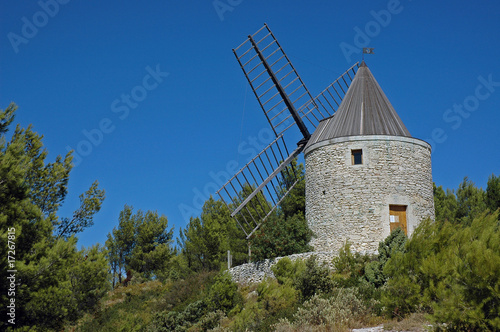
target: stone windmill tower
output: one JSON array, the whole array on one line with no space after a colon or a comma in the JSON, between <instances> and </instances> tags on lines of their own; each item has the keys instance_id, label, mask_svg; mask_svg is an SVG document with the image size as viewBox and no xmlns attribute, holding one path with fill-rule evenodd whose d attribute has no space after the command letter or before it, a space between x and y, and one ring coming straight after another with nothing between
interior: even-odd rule
<instances>
[{"instance_id":1,"label":"stone windmill tower","mask_svg":"<svg viewBox=\"0 0 500 332\"><path fill-rule=\"evenodd\" d=\"M305 147L306 175L306 218L310 227L316 235L312 242L316 251L337 251L347 239L351 242L354 250L365 252L373 252L377 250L379 242L389 235L393 229L400 227L409 235L422 219L428 217L434 218L433 189L431 166L431 146L426 142L412 137L399 117L367 66L362 62L342 102L334 116L322 120Z\"/></svg>"},{"instance_id":2,"label":"stone windmill tower","mask_svg":"<svg viewBox=\"0 0 500 332\"><path fill-rule=\"evenodd\" d=\"M349 239L356 251L376 252L379 243L395 228L400 227L409 235L422 218L434 216L432 175L431 177L430 145L411 136L364 62L355 64L317 96L313 98L268 26L265 25L233 51L267 119L276 138L231 178L217 193L226 204L249 239L255 231L279 206L298 181L292 162L301 152L305 152L306 170L306 220L316 236L311 243L316 251L336 251ZM291 140L290 127L302 136L290 153L285 142Z\"/></svg>"}]
</instances>

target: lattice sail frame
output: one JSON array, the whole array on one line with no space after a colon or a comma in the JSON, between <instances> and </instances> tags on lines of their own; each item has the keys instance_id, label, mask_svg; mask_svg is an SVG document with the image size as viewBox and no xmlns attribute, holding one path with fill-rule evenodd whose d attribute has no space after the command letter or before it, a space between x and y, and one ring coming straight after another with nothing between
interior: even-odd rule
<instances>
[{"instance_id":1,"label":"lattice sail frame","mask_svg":"<svg viewBox=\"0 0 500 332\"><path fill-rule=\"evenodd\" d=\"M302 114L304 114L304 118L315 128L317 127L320 121L328 117L333 116L345 95L359 67L359 62L357 62L342 74L342 75L329 85L309 103L303 106L299 111Z\"/></svg>"},{"instance_id":2,"label":"lattice sail frame","mask_svg":"<svg viewBox=\"0 0 500 332\"><path fill-rule=\"evenodd\" d=\"M273 212L298 182L299 177L292 163L303 150L310 136L304 121L316 128L320 121L333 115L344 97L360 64L357 62L317 96L313 98L266 23L262 28L252 35L233 51L276 137L265 149L249 162L220 189L216 193L227 206L231 213L245 233L248 239ZM304 138L297 143L297 147L292 153L288 153L283 134L294 125L298 126Z\"/></svg>"},{"instance_id":3,"label":"lattice sail frame","mask_svg":"<svg viewBox=\"0 0 500 332\"><path fill-rule=\"evenodd\" d=\"M280 136L297 122L290 108L300 109L310 102L313 98L266 23L262 28L252 35L249 35L247 40L237 47L233 51L262 109L276 136ZM298 114L303 118L304 114ZM304 137L308 135L303 132Z\"/></svg>"},{"instance_id":4,"label":"lattice sail frame","mask_svg":"<svg viewBox=\"0 0 500 332\"><path fill-rule=\"evenodd\" d=\"M302 152L304 145L299 147L291 153L289 153L282 135L280 135L229 180L217 193L228 207L231 212L231 216L234 217L247 236L248 239L258 228L273 212L289 192L295 186L299 179L297 172L293 166L292 161Z\"/></svg>"}]
</instances>

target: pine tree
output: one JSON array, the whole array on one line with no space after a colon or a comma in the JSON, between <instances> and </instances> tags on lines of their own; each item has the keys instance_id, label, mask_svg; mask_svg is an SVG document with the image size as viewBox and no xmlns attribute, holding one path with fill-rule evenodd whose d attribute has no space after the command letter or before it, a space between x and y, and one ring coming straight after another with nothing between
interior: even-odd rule
<instances>
[{"instance_id":1,"label":"pine tree","mask_svg":"<svg viewBox=\"0 0 500 332\"><path fill-rule=\"evenodd\" d=\"M210 197L203 205L201 216L192 218L186 228L181 231L181 239L179 243L182 249L182 253L186 258L188 262L188 266L194 271L209 270L217 270L224 266L227 266L227 251L230 251L235 265L243 263L247 258L247 242L244 234L237 224L235 220L231 217L227 208L221 201L217 201Z\"/></svg>"},{"instance_id":2,"label":"pine tree","mask_svg":"<svg viewBox=\"0 0 500 332\"><path fill-rule=\"evenodd\" d=\"M114 228L112 232L108 234L106 245L108 252L108 257L114 275L113 284L122 283L122 275L130 271L148 280L163 274L174 251L172 247L173 237L173 229L168 230L168 219L163 215L159 216L157 212L149 211L145 212L138 210L134 215L132 206L125 205L124 209L120 212L118 228Z\"/></svg>"},{"instance_id":3,"label":"pine tree","mask_svg":"<svg viewBox=\"0 0 500 332\"><path fill-rule=\"evenodd\" d=\"M434 200L435 212L436 220L440 221L444 221L446 220L450 221L455 219L455 216L457 212L457 200L452 190L448 189L447 188L446 193L442 187L442 186L437 187L434 183Z\"/></svg>"},{"instance_id":4,"label":"pine tree","mask_svg":"<svg viewBox=\"0 0 500 332\"><path fill-rule=\"evenodd\" d=\"M488 179L486 193L486 203L488 210L489 208L491 212L493 212L500 208L500 176L495 176L493 173Z\"/></svg>"},{"instance_id":5,"label":"pine tree","mask_svg":"<svg viewBox=\"0 0 500 332\"><path fill-rule=\"evenodd\" d=\"M471 224L473 219L477 217L486 210L485 195L485 191L481 188L477 188L472 181L471 182L466 176L463 181L459 186L456 192L457 200L456 220L462 223Z\"/></svg>"},{"instance_id":6,"label":"pine tree","mask_svg":"<svg viewBox=\"0 0 500 332\"><path fill-rule=\"evenodd\" d=\"M295 185L283 199L278 208L276 213L270 216L260 227L254 234L251 239L252 254L255 261L282 256L311 251L312 247L308 246L313 234L309 228L305 218L305 178L303 165L294 160L282 173L283 179L279 190L283 196L295 181Z\"/></svg>"},{"instance_id":7,"label":"pine tree","mask_svg":"<svg viewBox=\"0 0 500 332\"><path fill-rule=\"evenodd\" d=\"M81 205L75 214L82 217L64 219L57 216L58 209L66 196L72 157L70 152L63 158L59 155L54 162L46 162L48 153L43 147L42 136L33 131L32 125L24 129L18 125L7 143L6 134L13 121L17 106L13 103L4 111L0 111L0 238L7 243L8 230L15 229L15 265L17 286L15 290L16 316L16 328L27 326L36 326L42 330L48 328L59 329L67 321L77 319L82 313L75 298L88 296L92 293L102 295L102 290L107 288L107 277L100 272L108 270L102 265L103 252L95 253L96 260L87 263L95 276L99 276L91 286L78 292L71 284L70 274L82 253L76 250L76 234L92 225L93 215L99 210L104 198L104 191L100 190L96 182L91 186L91 190L85 194ZM0 285L0 315L6 318L7 292L7 284L3 282ZM1 246L0 251L2 266L7 266L7 246ZM7 268L1 268L0 279L7 280ZM85 310L92 309L86 305ZM61 226L64 231L58 231Z\"/></svg>"}]
</instances>

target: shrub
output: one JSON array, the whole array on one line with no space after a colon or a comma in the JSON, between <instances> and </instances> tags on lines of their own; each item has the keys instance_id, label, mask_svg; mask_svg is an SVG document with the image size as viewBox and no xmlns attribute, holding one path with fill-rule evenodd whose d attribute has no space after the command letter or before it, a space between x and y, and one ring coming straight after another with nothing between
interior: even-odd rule
<instances>
[{"instance_id":1,"label":"shrub","mask_svg":"<svg viewBox=\"0 0 500 332\"><path fill-rule=\"evenodd\" d=\"M391 314L413 312L419 309L419 302L430 313L429 318L436 323L445 323L449 330L479 330L484 331L500 329L500 277L500 227L498 219L498 212L488 215L484 214L473 220L471 224L433 223L429 220L422 222L406 245L406 252L397 254L390 258L384 269L384 273L390 277L387 286L387 291L382 300L389 309Z\"/></svg>"},{"instance_id":2,"label":"shrub","mask_svg":"<svg viewBox=\"0 0 500 332\"><path fill-rule=\"evenodd\" d=\"M297 277L295 283L295 287L301 292L303 300L307 300L317 293L329 293L333 288L333 282L329 275L330 275L329 268L324 264L319 265L316 260L316 256L313 255L305 261L305 269L302 270Z\"/></svg>"},{"instance_id":3,"label":"shrub","mask_svg":"<svg viewBox=\"0 0 500 332\"><path fill-rule=\"evenodd\" d=\"M276 280L270 279L261 283L260 283L257 289L258 295L258 301L266 312L266 316L270 318L272 322L266 325L276 322L280 318L291 317L296 310L298 305L299 296L299 292L288 283L284 284L279 284Z\"/></svg>"},{"instance_id":4,"label":"shrub","mask_svg":"<svg viewBox=\"0 0 500 332\"><path fill-rule=\"evenodd\" d=\"M208 291L209 286L213 283L214 276L216 275L216 272L202 272L190 276L184 280L180 279L173 282L166 293L164 299L164 303L158 307L159 311L166 310L173 310L182 311L188 303L203 299Z\"/></svg>"},{"instance_id":5,"label":"shrub","mask_svg":"<svg viewBox=\"0 0 500 332\"><path fill-rule=\"evenodd\" d=\"M256 285L256 297L251 292L252 296L247 296L244 307L232 320L230 326L232 331L271 331L270 327L281 318L292 318L299 304L300 292L293 287L289 281L282 285L273 279L267 279Z\"/></svg>"},{"instance_id":6,"label":"shrub","mask_svg":"<svg viewBox=\"0 0 500 332\"><path fill-rule=\"evenodd\" d=\"M261 304L257 302L246 302L244 309L239 312L234 318L230 325L230 331L259 331L264 324L265 315L266 313L265 309L263 309Z\"/></svg>"},{"instance_id":7,"label":"shrub","mask_svg":"<svg viewBox=\"0 0 500 332\"><path fill-rule=\"evenodd\" d=\"M362 316L369 314L369 310L364 304L355 288L338 288L333 291L332 297L326 299L317 294L303 304L303 307L298 309L294 317L294 322L292 323L287 319L283 319L272 327L277 331L309 331L314 330L314 327L321 327L330 330L341 330L346 328Z\"/></svg>"},{"instance_id":8,"label":"shrub","mask_svg":"<svg viewBox=\"0 0 500 332\"><path fill-rule=\"evenodd\" d=\"M383 269L388 260L394 255L399 252L404 252L407 238L403 231L399 228L397 228L383 241L379 242L378 255L378 259L374 261L368 263L365 267L365 279L376 287L379 287L386 283L387 278L385 274L383 273Z\"/></svg>"},{"instance_id":9,"label":"shrub","mask_svg":"<svg viewBox=\"0 0 500 332\"><path fill-rule=\"evenodd\" d=\"M218 310L216 311L209 312L204 316L202 318L196 326L197 327L201 329L203 331L207 331L219 327L222 320L226 318L226 316L223 311Z\"/></svg>"},{"instance_id":10,"label":"shrub","mask_svg":"<svg viewBox=\"0 0 500 332\"><path fill-rule=\"evenodd\" d=\"M275 264L271 268L273 273L280 284L290 283L294 284L298 276L303 273L306 268L306 264L303 260L299 259L292 261L289 257L285 257L281 259Z\"/></svg>"},{"instance_id":11,"label":"shrub","mask_svg":"<svg viewBox=\"0 0 500 332\"><path fill-rule=\"evenodd\" d=\"M166 311L155 314L152 321L148 327L148 331L168 332L166 331L185 331L203 317L207 310L207 306L203 301L199 300L188 305L183 312L172 311L168 312Z\"/></svg>"},{"instance_id":12,"label":"shrub","mask_svg":"<svg viewBox=\"0 0 500 332\"><path fill-rule=\"evenodd\" d=\"M282 259L271 268L276 278L280 284L289 284L301 292L302 300L306 300L310 298L316 293L329 293L333 288L333 282L330 276L330 269L324 264L319 264L315 255L310 256L306 261L300 260L291 261L291 259L287 257Z\"/></svg>"},{"instance_id":13,"label":"shrub","mask_svg":"<svg viewBox=\"0 0 500 332\"><path fill-rule=\"evenodd\" d=\"M238 291L238 287L236 283L232 281L231 274L224 272L215 277L215 282L211 287L205 300L208 307L212 311L220 310L227 314L234 308L239 304L243 303L242 295Z\"/></svg>"},{"instance_id":14,"label":"shrub","mask_svg":"<svg viewBox=\"0 0 500 332\"><path fill-rule=\"evenodd\" d=\"M347 240L344 246L340 250L338 256L333 259L333 263L335 271L333 279L336 286L346 288L359 286L362 278L365 273L365 267L373 258L368 255L363 255L357 252L353 254L350 249L351 245Z\"/></svg>"}]
</instances>

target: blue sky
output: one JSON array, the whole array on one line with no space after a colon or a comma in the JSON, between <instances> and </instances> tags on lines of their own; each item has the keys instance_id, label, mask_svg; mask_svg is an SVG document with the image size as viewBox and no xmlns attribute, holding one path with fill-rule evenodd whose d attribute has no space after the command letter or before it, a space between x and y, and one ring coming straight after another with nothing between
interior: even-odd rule
<instances>
[{"instance_id":1,"label":"blue sky","mask_svg":"<svg viewBox=\"0 0 500 332\"><path fill-rule=\"evenodd\" d=\"M16 121L24 126L31 124L42 135L51 160L73 148L78 155L70 179L68 197L59 214L68 217L78 206L78 196L97 179L107 196L93 226L79 236L81 245L104 243L106 236L118 223L118 215L125 204L144 210L155 210L166 215L176 231L185 226L190 215L198 216L202 202L217 189L227 173L242 166L267 142L267 123L231 50L267 22L312 94L316 95L361 57L361 47L374 47L376 55L367 55L365 61L412 135L432 143L433 180L446 188L456 188L466 175L483 189L490 174L500 174L500 130L500 68L499 64L500 4L496 1L425 1L421 0L295 1L228 0L212 1L113 1L44 0L3 2L0 6L0 108L5 109L12 100L19 105Z\"/></svg>"}]
</instances>

